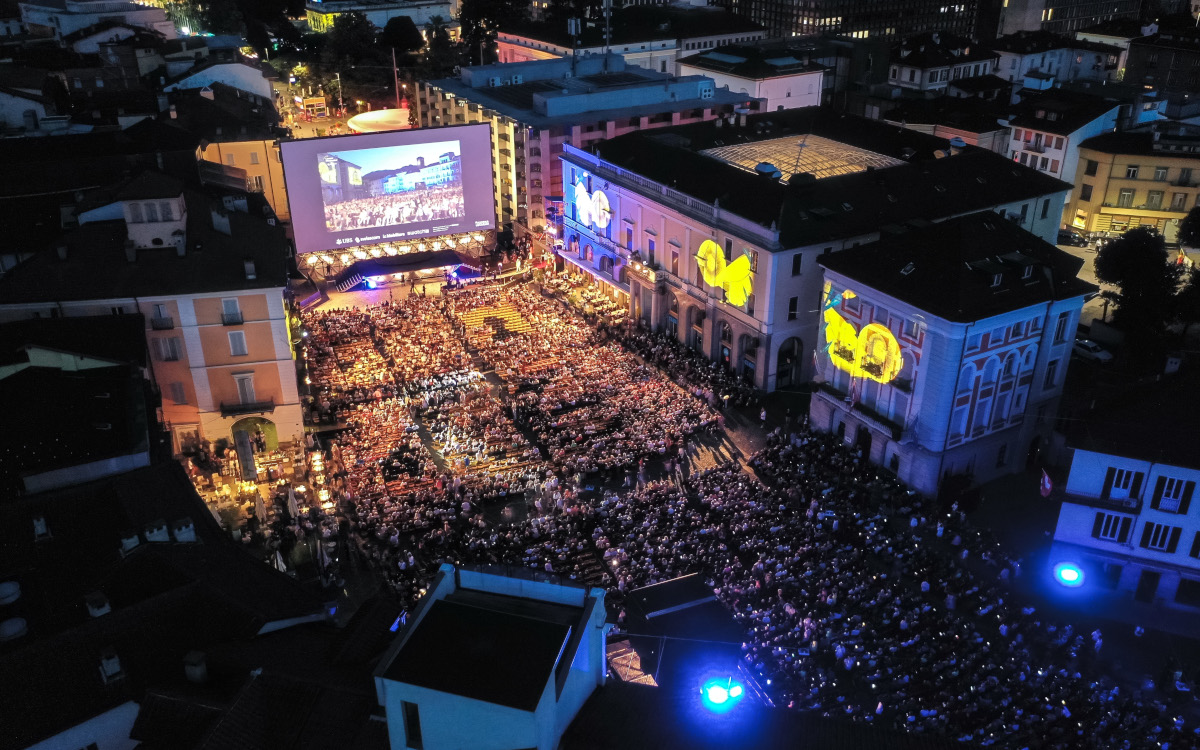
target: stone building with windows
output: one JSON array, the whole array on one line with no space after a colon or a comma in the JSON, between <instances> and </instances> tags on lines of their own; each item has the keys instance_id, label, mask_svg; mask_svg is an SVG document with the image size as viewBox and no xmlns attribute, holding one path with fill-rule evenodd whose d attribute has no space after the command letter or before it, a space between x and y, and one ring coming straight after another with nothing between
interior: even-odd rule
<instances>
[{"instance_id":1,"label":"stone building with windows","mask_svg":"<svg viewBox=\"0 0 1200 750\"><path fill-rule=\"evenodd\" d=\"M1083 262L989 211L947 220L819 259L824 271L822 326L816 353L819 386L810 403L810 425L834 433L861 450L864 458L889 469L914 490L932 496L947 476L964 474L981 483L1025 468L1049 442L1085 295L1096 287L1075 277Z\"/></svg>"},{"instance_id":2,"label":"stone building with windows","mask_svg":"<svg viewBox=\"0 0 1200 750\"><path fill-rule=\"evenodd\" d=\"M979 148L954 149L941 138L816 108L744 116L617 138L601 143L593 154L567 145L561 158L565 189L561 261L589 274L628 307L628 315L655 330L665 331L764 390L796 388L812 378L822 295L822 276L817 261L827 255L967 213L989 210L1049 242L1055 238L1068 185Z\"/></svg>"}]
</instances>

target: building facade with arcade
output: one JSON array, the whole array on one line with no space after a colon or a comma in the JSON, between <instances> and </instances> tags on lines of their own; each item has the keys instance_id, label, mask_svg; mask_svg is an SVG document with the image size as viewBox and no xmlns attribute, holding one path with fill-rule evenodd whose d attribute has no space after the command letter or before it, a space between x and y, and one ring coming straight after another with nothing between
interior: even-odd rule
<instances>
[{"instance_id":1,"label":"building facade with arcade","mask_svg":"<svg viewBox=\"0 0 1200 750\"><path fill-rule=\"evenodd\" d=\"M824 272L820 334L815 355L818 385L810 404L810 424L860 448L865 459L889 469L913 489L930 496L949 475L964 475L979 483L1023 469L1037 460L1052 432L1084 296L1096 288L1076 277L1083 262L993 213L981 212L914 230L820 259Z\"/></svg>"},{"instance_id":2,"label":"building facade with arcade","mask_svg":"<svg viewBox=\"0 0 1200 750\"><path fill-rule=\"evenodd\" d=\"M565 144L561 159L564 188L563 239L559 264L587 277L628 310L628 318L655 331L663 331L766 391L799 387L812 379L822 296L821 258L896 233L974 211L990 210L1046 240L1054 239L1068 186L986 151L971 148L955 154L943 139L812 108L740 117L613 139L597 145L594 154Z\"/></svg>"}]
</instances>

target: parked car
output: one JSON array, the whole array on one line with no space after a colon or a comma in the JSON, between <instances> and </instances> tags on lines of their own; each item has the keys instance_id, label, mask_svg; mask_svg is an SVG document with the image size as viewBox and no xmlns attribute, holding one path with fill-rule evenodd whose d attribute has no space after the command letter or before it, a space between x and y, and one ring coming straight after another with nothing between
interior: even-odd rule
<instances>
[{"instance_id":1,"label":"parked car","mask_svg":"<svg viewBox=\"0 0 1200 750\"><path fill-rule=\"evenodd\" d=\"M1057 244L1080 247L1084 247L1088 245L1087 239L1080 233L1074 230L1063 228L1058 231Z\"/></svg>"},{"instance_id":2,"label":"parked car","mask_svg":"<svg viewBox=\"0 0 1200 750\"><path fill-rule=\"evenodd\" d=\"M1072 352L1081 358L1101 363L1110 363L1113 359L1113 355L1108 351L1095 342L1085 338L1075 339Z\"/></svg>"}]
</instances>

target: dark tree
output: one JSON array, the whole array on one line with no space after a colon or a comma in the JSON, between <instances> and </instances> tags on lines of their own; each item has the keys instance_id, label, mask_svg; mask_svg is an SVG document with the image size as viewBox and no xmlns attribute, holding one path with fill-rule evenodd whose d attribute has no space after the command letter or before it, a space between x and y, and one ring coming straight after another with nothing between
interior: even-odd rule
<instances>
[{"instance_id":1,"label":"dark tree","mask_svg":"<svg viewBox=\"0 0 1200 750\"><path fill-rule=\"evenodd\" d=\"M503 25L507 26L520 23L527 19L529 4L520 0L463 0L459 17L462 28L462 37L467 48L468 56L472 63L490 60L494 57L491 52L496 31Z\"/></svg>"},{"instance_id":2,"label":"dark tree","mask_svg":"<svg viewBox=\"0 0 1200 750\"><path fill-rule=\"evenodd\" d=\"M1200 206L1196 206L1190 210L1188 214L1181 222L1178 237L1180 244L1187 247L1200 247Z\"/></svg>"},{"instance_id":3,"label":"dark tree","mask_svg":"<svg viewBox=\"0 0 1200 750\"><path fill-rule=\"evenodd\" d=\"M1119 238L1106 244L1098 253L1094 263L1097 278L1102 282L1118 286L1118 291L1104 291L1104 296L1116 305L1113 321L1131 337L1158 336L1175 317L1175 300L1182 271L1169 257L1163 237L1149 228L1139 227L1129 231Z\"/></svg>"},{"instance_id":4,"label":"dark tree","mask_svg":"<svg viewBox=\"0 0 1200 750\"><path fill-rule=\"evenodd\" d=\"M398 16L389 20L377 40L378 44L385 53L394 49L398 55L421 50L425 45L425 40L411 18L407 16Z\"/></svg>"},{"instance_id":5,"label":"dark tree","mask_svg":"<svg viewBox=\"0 0 1200 750\"><path fill-rule=\"evenodd\" d=\"M448 77L454 74L454 69L460 65L460 48L451 40L444 20L439 16L435 16L430 19L429 30L429 41L428 48L422 62L418 68L418 76L424 80L431 80Z\"/></svg>"},{"instance_id":6,"label":"dark tree","mask_svg":"<svg viewBox=\"0 0 1200 750\"><path fill-rule=\"evenodd\" d=\"M322 54L324 62L335 67L352 65L367 58L372 58L375 47L375 26L360 12L345 12L337 16L332 27L328 32L324 50Z\"/></svg>"},{"instance_id":7,"label":"dark tree","mask_svg":"<svg viewBox=\"0 0 1200 750\"><path fill-rule=\"evenodd\" d=\"M200 21L203 30L215 34L223 34L240 35L244 33L244 22L242 12L237 0L208 0L201 5Z\"/></svg>"}]
</instances>

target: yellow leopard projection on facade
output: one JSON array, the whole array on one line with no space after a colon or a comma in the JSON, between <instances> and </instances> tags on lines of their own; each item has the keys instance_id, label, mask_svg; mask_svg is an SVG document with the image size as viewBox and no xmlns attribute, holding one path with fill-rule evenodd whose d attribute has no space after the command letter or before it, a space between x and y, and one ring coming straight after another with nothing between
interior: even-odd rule
<instances>
[{"instance_id":1,"label":"yellow leopard projection on facade","mask_svg":"<svg viewBox=\"0 0 1200 750\"><path fill-rule=\"evenodd\" d=\"M860 377L886 384L895 379L902 369L903 363L900 345L890 330L885 326L878 323L870 323L858 331L836 309L844 299L850 299L856 296L850 289L833 295L831 282L826 282L824 288L823 316L825 327L826 350L834 366L849 373L853 377Z\"/></svg>"},{"instance_id":2,"label":"yellow leopard projection on facade","mask_svg":"<svg viewBox=\"0 0 1200 750\"><path fill-rule=\"evenodd\" d=\"M722 250L713 240L704 240L695 256L705 282L710 286L720 286L725 292L725 299L729 304L737 306L745 305L749 296L753 290L753 275L749 255L743 255L727 264Z\"/></svg>"}]
</instances>

